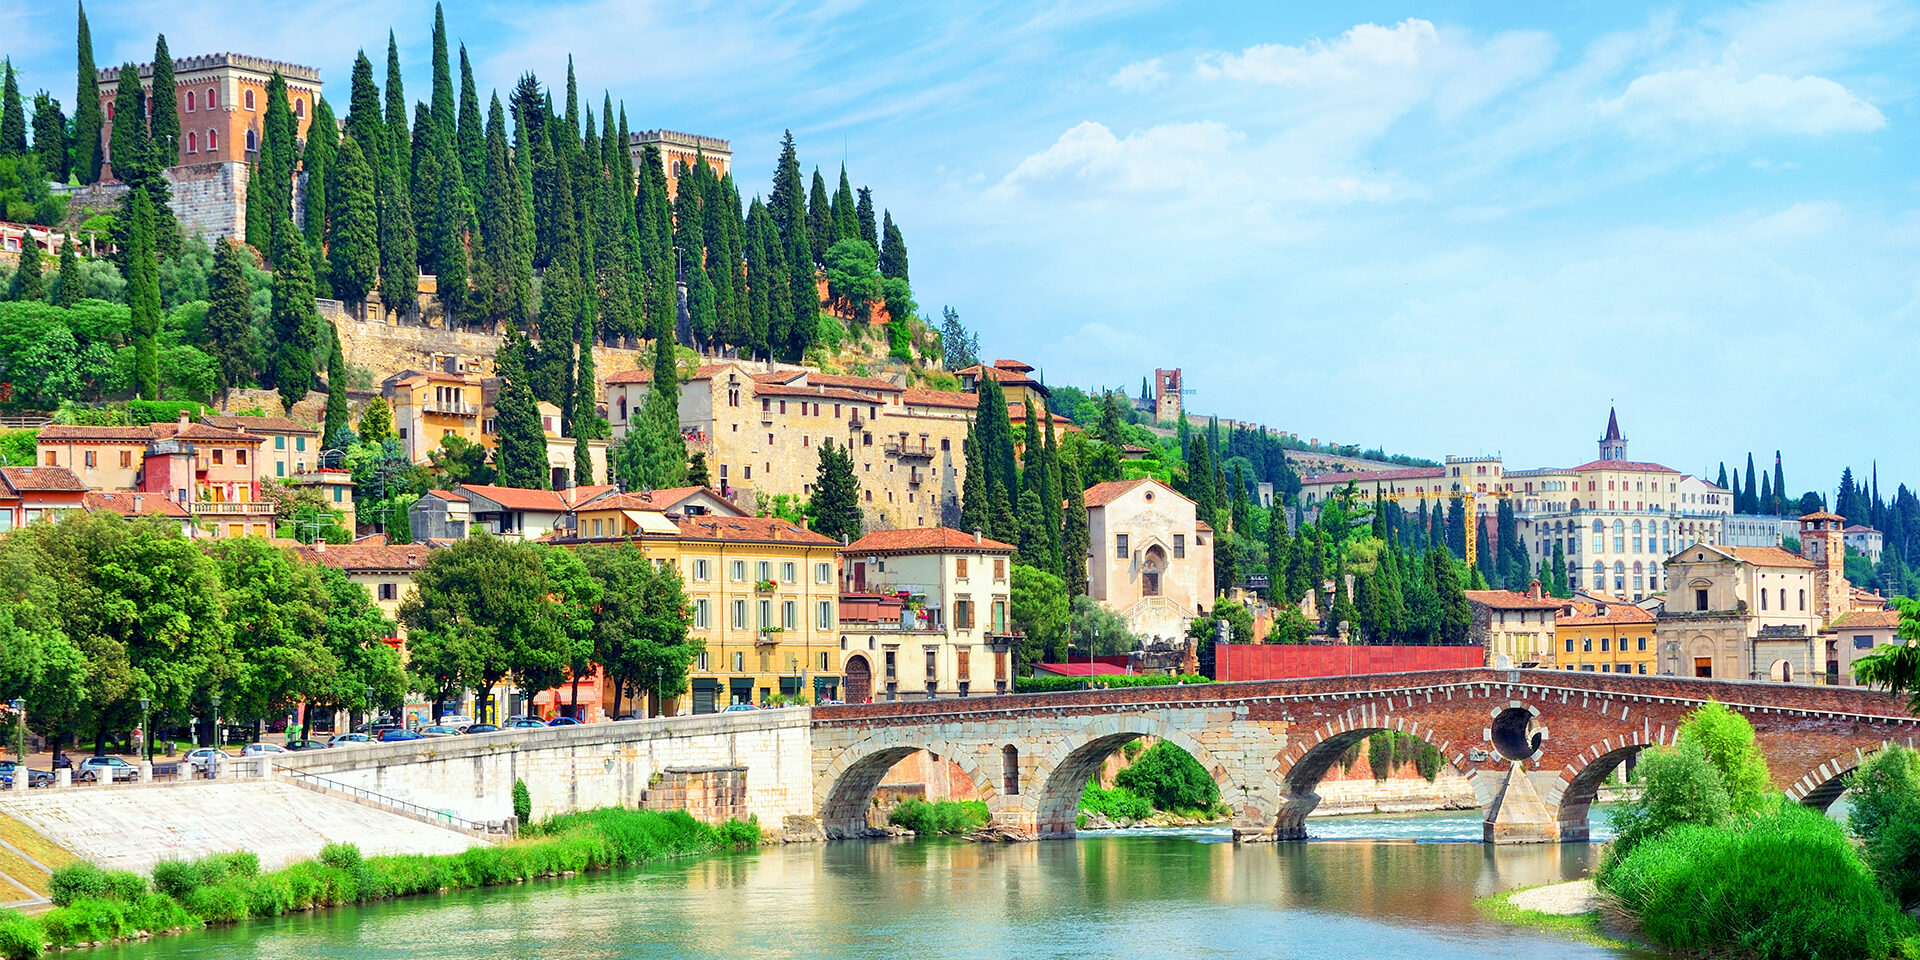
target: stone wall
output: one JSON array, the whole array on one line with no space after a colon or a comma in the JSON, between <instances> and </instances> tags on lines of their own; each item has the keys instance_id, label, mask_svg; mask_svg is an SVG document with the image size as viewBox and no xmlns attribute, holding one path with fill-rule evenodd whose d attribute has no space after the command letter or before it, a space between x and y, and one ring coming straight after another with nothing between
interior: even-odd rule
<instances>
[{"instance_id":1,"label":"stone wall","mask_svg":"<svg viewBox=\"0 0 1920 960\"><path fill-rule=\"evenodd\" d=\"M171 208L184 233L203 236L211 243L221 237L243 238L245 234L245 213L249 168L239 160L170 167L163 172L172 191Z\"/></svg>"},{"instance_id":2,"label":"stone wall","mask_svg":"<svg viewBox=\"0 0 1920 960\"><path fill-rule=\"evenodd\" d=\"M641 805L643 809L659 812L683 810L702 822L717 825L731 819L746 819L751 813L748 802L747 768L743 766L717 766L696 768L666 768L646 791Z\"/></svg>"},{"instance_id":3,"label":"stone wall","mask_svg":"<svg viewBox=\"0 0 1920 960\"><path fill-rule=\"evenodd\" d=\"M417 321L399 322L383 317L376 305L368 310L365 320L340 307L336 301L322 301L322 317L334 322L348 363L369 369L376 384L393 373L406 369L428 370L434 366L436 358L458 357L477 362L479 369L490 372L503 337L492 333L448 329L437 321L429 325ZM650 366L652 356L643 348L594 347L595 371L601 380L614 373Z\"/></svg>"},{"instance_id":4,"label":"stone wall","mask_svg":"<svg viewBox=\"0 0 1920 960\"><path fill-rule=\"evenodd\" d=\"M534 817L613 806L633 808L648 805L650 791L673 776L669 771L736 767L745 785L744 804L726 800L727 816L757 815L763 825L783 824L787 817L813 815L808 709L794 708L741 714L719 714L525 730L292 754L281 765L388 797L482 822L511 817L513 781L525 780L532 799Z\"/></svg>"}]
</instances>

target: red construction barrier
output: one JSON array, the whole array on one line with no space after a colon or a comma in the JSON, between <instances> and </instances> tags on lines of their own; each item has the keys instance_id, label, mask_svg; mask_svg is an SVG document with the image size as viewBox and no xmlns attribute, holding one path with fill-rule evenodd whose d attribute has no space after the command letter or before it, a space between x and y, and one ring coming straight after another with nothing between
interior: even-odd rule
<instances>
[{"instance_id":1,"label":"red construction barrier","mask_svg":"<svg viewBox=\"0 0 1920 960\"><path fill-rule=\"evenodd\" d=\"M1485 652L1481 646L1324 645L1270 644L1223 644L1216 646L1216 681L1270 680L1389 673L1430 670L1485 667Z\"/></svg>"}]
</instances>

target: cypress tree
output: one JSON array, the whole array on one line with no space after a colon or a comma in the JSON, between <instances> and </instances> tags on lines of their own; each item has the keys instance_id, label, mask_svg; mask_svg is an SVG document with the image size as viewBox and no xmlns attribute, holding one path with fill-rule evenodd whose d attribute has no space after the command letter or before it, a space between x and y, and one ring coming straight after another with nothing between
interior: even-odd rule
<instances>
[{"instance_id":1,"label":"cypress tree","mask_svg":"<svg viewBox=\"0 0 1920 960\"><path fill-rule=\"evenodd\" d=\"M1760 512L1759 501L1759 492L1756 482L1756 473L1752 455L1749 451L1747 458L1744 487L1746 500L1744 513L1755 514Z\"/></svg>"},{"instance_id":2,"label":"cypress tree","mask_svg":"<svg viewBox=\"0 0 1920 960\"><path fill-rule=\"evenodd\" d=\"M525 364L526 342L518 331L510 330L497 355L497 370L503 382L495 405L498 440L495 460L499 483L504 486L545 490L550 484L544 430Z\"/></svg>"},{"instance_id":3,"label":"cypress tree","mask_svg":"<svg viewBox=\"0 0 1920 960\"><path fill-rule=\"evenodd\" d=\"M548 339L571 341L575 339L575 327L582 303L580 242L569 165L563 158L555 156L549 161L551 190L549 202L551 249L541 276L541 330L543 353Z\"/></svg>"},{"instance_id":4,"label":"cypress tree","mask_svg":"<svg viewBox=\"0 0 1920 960\"><path fill-rule=\"evenodd\" d=\"M46 292L41 267L41 254L38 243L29 236L24 241L18 258L15 272L9 283L8 299L16 301L40 301L45 299Z\"/></svg>"},{"instance_id":5,"label":"cypress tree","mask_svg":"<svg viewBox=\"0 0 1920 960\"><path fill-rule=\"evenodd\" d=\"M1014 443L1003 390L997 380L982 376L978 382L978 395L976 421L979 425L982 451L989 467L994 485L1006 491L1010 508L1019 488Z\"/></svg>"},{"instance_id":6,"label":"cypress tree","mask_svg":"<svg viewBox=\"0 0 1920 960\"><path fill-rule=\"evenodd\" d=\"M331 211L329 187L340 144L338 128L331 106L323 97L315 102L302 160L306 178L303 229L315 270L317 291L332 298L331 270L326 247L327 224Z\"/></svg>"},{"instance_id":7,"label":"cypress tree","mask_svg":"<svg viewBox=\"0 0 1920 960\"><path fill-rule=\"evenodd\" d=\"M459 104L455 140L462 168L463 181L469 192L469 207L476 210L481 206L486 160L485 133L475 83L466 48L462 43L459 49L460 81Z\"/></svg>"},{"instance_id":8,"label":"cypress tree","mask_svg":"<svg viewBox=\"0 0 1920 960\"><path fill-rule=\"evenodd\" d=\"M787 323L787 311L790 305L787 287L788 275L776 226L768 209L756 195L752 202L745 222L747 271L747 320L749 327L750 355L768 355L769 339L775 329L785 330Z\"/></svg>"},{"instance_id":9,"label":"cypress tree","mask_svg":"<svg viewBox=\"0 0 1920 960\"><path fill-rule=\"evenodd\" d=\"M1085 594L1088 586L1087 566L1089 549L1089 531L1082 479L1076 462L1062 458L1062 480L1066 493L1061 547L1063 578L1066 582L1069 598Z\"/></svg>"},{"instance_id":10,"label":"cypress tree","mask_svg":"<svg viewBox=\"0 0 1920 960\"><path fill-rule=\"evenodd\" d=\"M1760 494L1756 502L1755 513L1766 513L1770 511L1775 501L1775 498L1771 483L1771 475L1765 471L1760 474Z\"/></svg>"},{"instance_id":11,"label":"cypress tree","mask_svg":"<svg viewBox=\"0 0 1920 960\"><path fill-rule=\"evenodd\" d=\"M859 228L859 236L878 252L881 246L881 238L876 224L875 211L870 188L862 186L857 192L856 214Z\"/></svg>"},{"instance_id":12,"label":"cypress tree","mask_svg":"<svg viewBox=\"0 0 1920 960\"><path fill-rule=\"evenodd\" d=\"M1017 529L1019 553L1015 556L1018 562L1049 572L1055 566L1048 547L1046 511L1034 486L1030 486L1020 494Z\"/></svg>"},{"instance_id":13,"label":"cypress tree","mask_svg":"<svg viewBox=\"0 0 1920 960\"><path fill-rule=\"evenodd\" d=\"M128 246L125 253L127 287L126 294L131 314L130 328L135 350L133 385L142 400L159 400L158 335L162 313L158 276L158 263L154 240L154 219L152 206L145 192L135 189L129 191Z\"/></svg>"},{"instance_id":14,"label":"cypress tree","mask_svg":"<svg viewBox=\"0 0 1920 960\"><path fill-rule=\"evenodd\" d=\"M977 418L970 425L963 441L964 471L959 525L964 532L985 532L990 524L991 487L987 478L989 470L979 444Z\"/></svg>"},{"instance_id":15,"label":"cypress tree","mask_svg":"<svg viewBox=\"0 0 1920 960\"><path fill-rule=\"evenodd\" d=\"M630 269L635 263L629 247L631 235L627 227L631 205L620 191L614 171L605 165L606 149L614 140L610 126L601 139L601 152L586 158L590 174L587 180L592 239L592 273L596 289L597 325L598 337L582 343L598 342L599 337L624 337L638 332L637 322L632 311L636 301ZM602 115L604 122L611 124L610 101Z\"/></svg>"},{"instance_id":16,"label":"cypress tree","mask_svg":"<svg viewBox=\"0 0 1920 960\"><path fill-rule=\"evenodd\" d=\"M70 146L67 131L67 118L62 114L59 102L42 89L34 98L33 133L33 152L37 156L42 170L49 180L64 183L68 182L71 166Z\"/></svg>"},{"instance_id":17,"label":"cypress tree","mask_svg":"<svg viewBox=\"0 0 1920 960\"><path fill-rule=\"evenodd\" d=\"M73 235L69 233L61 251L58 273L55 281L53 302L59 307L72 307L80 301L81 295L78 267L78 251Z\"/></svg>"},{"instance_id":18,"label":"cypress tree","mask_svg":"<svg viewBox=\"0 0 1920 960\"><path fill-rule=\"evenodd\" d=\"M1010 489L996 482L992 484L989 514L989 536L994 539L1017 546L1019 542L1019 521L1010 497Z\"/></svg>"},{"instance_id":19,"label":"cypress tree","mask_svg":"<svg viewBox=\"0 0 1920 960\"><path fill-rule=\"evenodd\" d=\"M1552 587L1556 597L1566 598L1571 596L1570 582L1563 540L1555 540L1554 544L1550 570Z\"/></svg>"},{"instance_id":20,"label":"cypress tree","mask_svg":"<svg viewBox=\"0 0 1920 960\"><path fill-rule=\"evenodd\" d=\"M292 218L292 177L298 150L296 139L297 126L291 112L285 80L276 69L266 87L267 99L257 159L250 177L247 201L247 242L269 258L276 256L281 248L275 233L283 223L290 223Z\"/></svg>"},{"instance_id":21,"label":"cypress tree","mask_svg":"<svg viewBox=\"0 0 1920 960\"><path fill-rule=\"evenodd\" d=\"M223 397L234 388L246 386L253 381L254 337L250 287L246 279L240 247L229 238L222 237L215 246L214 270L209 278L210 299L205 320L206 348L217 365L216 389Z\"/></svg>"},{"instance_id":22,"label":"cypress tree","mask_svg":"<svg viewBox=\"0 0 1920 960\"><path fill-rule=\"evenodd\" d=\"M844 163L840 171L839 184L833 196L830 209L834 219L834 234L836 241L841 240L858 238L860 233L856 201Z\"/></svg>"},{"instance_id":23,"label":"cypress tree","mask_svg":"<svg viewBox=\"0 0 1920 960\"><path fill-rule=\"evenodd\" d=\"M1500 577L1500 571L1496 556L1490 546L1485 525L1476 521L1473 525L1476 544L1476 566L1491 588L1498 589L1504 585Z\"/></svg>"},{"instance_id":24,"label":"cypress tree","mask_svg":"<svg viewBox=\"0 0 1920 960\"><path fill-rule=\"evenodd\" d=\"M577 87L573 58L570 54L568 58L566 92L566 108L564 118L569 132L564 144L556 143L556 149L564 149L569 156L579 149L581 126Z\"/></svg>"},{"instance_id":25,"label":"cypress tree","mask_svg":"<svg viewBox=\"0 0 1920 960\"><path fill-rule=\"evenodd\" d=\"M78 10L77 45L77 82L72 140L73 155L70 166L84 184L98 182L103 162L102 131L104 127L103 111L99 102L98 73L94 59L89 26L82 3Z\"/></svg>"},{"instance_id":26,"label":"cypress tree","mask_svg":"<svg viewBox=\"0 0 1920 960\"><path fill-rule=\"evenodd\" d=\"M408 124L407 108L396 41L390 28L386 71L385 108L384 118L387 129L388 160L402 186L408 182L413 163L411 152L411 135Z\"/></svg>"},{"instance_id":27,"label":"cypress tree","mask_svg":"<svg viewBox=\"0 0 1920 960\"><path fill-rule=\"evenodd\" d=\"M518 180L510 172L505 131L504 111L497 95L491 100L484 144L486 161L475 193L479 201L474 263L476 309L490 321L520 325L525 314L527 288L516 286L518 245L516 235L519 223L516 207Z\"/></svg>"},{"instance_id":28,"label":"cypress tree","mask_svg":"<svg viewBox=\"0 0 1920 960\"><path fill-rule=\"evenodd\" d=\"M356 141L371 169L384 165L386 130L381 114L379 90L373 81L372 64L362 49L357 55L351 75L350 94L345 136Z\"/></svg>"},{"instance_id":29,"label":"cypress tree","mask_svg":"<svg viewBox=\"0 0 1920 960\"><path fill-rule=\"evenodd\" d=\"M174 62L169 52L164 34L160 34L157 38L153 60L152 89L155 93L150 108L149 129L155 163L159 169L178 165L181 147L181 129L175 90Z\"/></svg>"},{"instance_id":30,"label":"cypress tree","mask_svg":"<svg viewBox=\"0 0 1920 960\"><path fill-rule=\"evenodd\" d=\"M449 61L449 51L442 4L436 3L431 39L432 81L431 115L434 123L450 142L455 138L457 106Z\"/></svg>"},{"instance_id":31,"label":"cypress tree","mask_svg":"<svg viewBox=\"0 0 1920 960\"><path fill-rule=\"evenodd\" d=\"M132 122L115 123L110 134L110 164L116 177L131 187L143 183L146 168L150 161L150 148L147 129L141 119L145 116L146 102L137 70L130 62L121 66L115 102L115 116L133 118Z\"/></svg>"},{"instance_id":32,"label":"cypress tree","mask_svg":"<svg viewBox=\"0 0 1920 960\"><path fill-rule=\"evenodd\" d=\"M1776 450L1773 472L1773 488L1775 495L1775 503L1768 512L1778 515L1784 515L1789 511L1787 490L1784 481L1782 462L1780 451Z\"/></svg>"},{"instance_id":33,"label":"cypress tree","mask_svg":"<svg viewBox=\"0 0 1920 960\"><path fill-rule=\"evenodd\" d=\"M315 308L311 270L305 251L305 245L293 231L289 216L275 232L283 241L275 253L272 301L267 328L272 338L272 375L284 409L289 411L314 387L316 352L319 346L320 321Z\"/></svg>"},{"instance_id":34,"label":"cypress tree","mask_svg":"<svg viewBox=\"0 0 1920 960\"><path fill-rule=\"evenodd\" d=\"M24 109L14 70L8 57L0 71L5 76L0 82L0 157L23 157L28 153L27 126Z\"/></svg>"},{"instance_id":35,"label":"cypress tree","mask_svg":"<svg viewBox=\"0 0 1920 960\"><path fill-rule=\"evenodd\" d=\"M879 269L883 277L909 280L908 253L903 237L890 215L889 211L884 214L882 243L879 248Z\"/></svg>"},{"instance_id":36,"label":"cypress tree","mask_svg":"<svg viewBox=\"0 0 1920 960\"><path fill-rule=\"evenodd\" d=\"M363 304L377 280L380 262L380 251L373 168L350 132L340 143L329 170L328 202L331 208L326 233L330 290L335 297L354 304Z\"/></svg>"},{"instance_id":37,"label":"cypress tree","mask_svg":"<svg viewBox=\"0 0 1920 960\"><path fill-rule=\"evenodd\" d=\"M860 490L850 450L826 438L819 446L817 475L808 507L813 531L830 538L850 541L862 535L862 518L859 504Z\"/></svg>"},{"instance_id":38,"label":"cypress tree","mask_svg":"<svg viewBox=\"0 0 1920 960\"><path fill-rule=\"evenodd\" d=\"M812 263L823 266L826 261L826 253L839 238L836 233L836 225L825 180L817 166L813 173L810 195L808 201L808 232L812 245Z\"/></svg>"},{"instance_id":39,"label":"cypress tree","mask_svg":"<svg viewBox=\"0 0 1920 960\"><path fill-rule=\"evenodd\" d=\"M341 435L349 431L346 364L337 330L332 324L327 324L326 329L331 341L327 371L327 395L322 436L323 446L344 446L336 441L346 439Z\"/></svg>"}]
</instances>

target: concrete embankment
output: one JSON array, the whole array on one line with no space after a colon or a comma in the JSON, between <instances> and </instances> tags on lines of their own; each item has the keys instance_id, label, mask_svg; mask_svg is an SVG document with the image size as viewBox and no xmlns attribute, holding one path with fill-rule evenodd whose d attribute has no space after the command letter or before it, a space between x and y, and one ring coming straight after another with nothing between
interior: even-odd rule
<instances>
[{"instance_id":1,"label":"concrete embankment","mask_svg":"<svg viewBox=\"0 0 1920 960\"><path fill-rule=\"evenodd\" d=\"M1480 804L1470 781L1450 771L1443 771L1432 783L1421 777L1397 777L1377 781L1369 777L1358 779L1324 780L1315 788L1320 800L1310 817L1376 813L1404 813L1478 808Z\"/></svg>"},{"instance_id":2,"label":"concrete embankment","mask_svg":"<svg viewBox=\"0 0 1920 960\"><path fill-rule=\"evenodd\" d=\"M258 854L263 869L275 869L295 861L314 857L327 842L354 843L366 854L459 852L483 841L471 835L279 781L237 780L33 791L23 798L11 790L0 794L0 812L75 855L105 868L148 872L159 860L191 858L214 852L248 850Z\"/></svg>"}]
</instances>

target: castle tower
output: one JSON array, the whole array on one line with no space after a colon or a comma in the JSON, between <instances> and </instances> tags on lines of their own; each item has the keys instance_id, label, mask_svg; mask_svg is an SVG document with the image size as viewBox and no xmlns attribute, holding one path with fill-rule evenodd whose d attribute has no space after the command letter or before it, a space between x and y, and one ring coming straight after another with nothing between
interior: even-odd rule
<instances>
[{"instance_id":1,"label":"castle tower","mask_svg":"<svg viewBox=\"0 0 1920 960\"><path fill-rule=\"evenodd\" d=\"M1603 461L1626 461L1626 439L1621 435L1615 411L1610 407L1609 419L1605 435L1599 441L1599 459Z\"/></svg>"},{"instance_id":2,"label":"castle tower","mask_svg":"<svg viewBox=\"0 0 1920 960\"><path fill-rule=\"evenodd\" d=\"M1850 611L1850 585L1844 575L1844 537L1845 517L1822 511L1805 515L1799 518L1802 556L1817 565L1814 579L1815 609L1823 622L1828 622Z\"/></svg>"},{"instance_id":3,"label":"castle tower","mask_svg":"<svg viewBox=\"0 0 1920 960\"><path fill-rule=\"evenodd\" d=\"M1182 373L1179 368L1169 370L1165 369L1155 369L1155 415L1158 422L1178 422L1184 415L1182 385Z\"/></svg>"}]
</instances>

